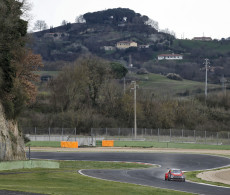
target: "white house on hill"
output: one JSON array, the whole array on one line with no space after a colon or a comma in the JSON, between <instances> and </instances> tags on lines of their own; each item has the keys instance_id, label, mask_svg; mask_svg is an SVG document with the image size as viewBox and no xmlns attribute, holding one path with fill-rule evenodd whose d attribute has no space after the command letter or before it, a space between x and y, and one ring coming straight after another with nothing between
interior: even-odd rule
<instances>
[{"instance_id":1,"label":"white house on hill","mask_svg":"<svg viewBox=\"0 0 230 195\"><path fill-rule=\"evenodd\" d=\"M118 49L126 49L132 47L137 47L137 43L133 41L121 41L117 43L116 46Z\"/></svg>"},{"instance_id":2,"label":"white house on hill","mask_svg":"<svg viewBox=\"0 0 230 195\"><path fill-rule=\"evenodd\" d=\"M182 60L183 59L183 55L179 54L161 54L159 55L158 56L158 60Z\"/></svg>"}]
</instances>

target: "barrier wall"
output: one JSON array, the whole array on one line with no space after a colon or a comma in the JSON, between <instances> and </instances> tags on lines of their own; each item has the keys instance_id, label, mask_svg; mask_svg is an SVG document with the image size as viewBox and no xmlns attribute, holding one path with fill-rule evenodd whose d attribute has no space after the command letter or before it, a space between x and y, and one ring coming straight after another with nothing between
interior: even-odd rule
<instances>
[{"instance_id":1,"label":"barrier wall","mask_svg":"<svg viewBox=\"0 0 230 195\"><path fill-rule=\"evenodd\" d=\"M96 140L94 136L94 138L86 136L87 137L80 137L60 135L31 135L27 134L26 137L27 137L32 141L59 141L61 142L63 140L73 141L77 141L78 142L78 146L96 146ZM104 139L104 137L100 138L103 139ZM99 140L98 137L97 140Z\"/></svg>"},{"instance_id":2,"label":"barrier wall","mask_svg":"<svg viewBox=\"0 0 230 195\"><path fill-rule=\"evenodd\" d=\"M78 148L78 142L62 141L61 142L61 147L64 148Z\"/></svg>"},{"instance_id":3,"label":"barrier wall","mask_svg":"<svg viewBox=\"0 0 230 195\"><path fill-rule=\"evenodd\" d=\"M102 147L114 147L114 140L102 140Z\"/></svg>"},{"instance_id":4,"label":"barrier wall","mask_svg":"<svg viewBox=\"0 0 230 195\"><path fill-rule=\"evenodd\" d=\"M55 168L55 169L59 168L59 163L57 162L49 161L33 160L30 160L26 161L12 161L4 162L0 162L0 171L5 170L19 169L23 169L40 168Z\"/></svg>"}]
</instances>

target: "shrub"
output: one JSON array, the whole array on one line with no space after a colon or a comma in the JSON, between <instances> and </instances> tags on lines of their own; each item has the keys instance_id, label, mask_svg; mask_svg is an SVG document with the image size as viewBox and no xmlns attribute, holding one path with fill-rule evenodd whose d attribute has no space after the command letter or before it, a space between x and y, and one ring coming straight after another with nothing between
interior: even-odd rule
<instances>
[{"instance_id":1,"label":"shrub","mask_svg":"<svg viewBox=\"0 0 230 195\"><path fill-rule=\"evenodd\" d=\"M177 74L173 73L169 73L165 76L168 78L174 80L182 81L183 80L181 76Z\"/></svg>"}]
</instances>

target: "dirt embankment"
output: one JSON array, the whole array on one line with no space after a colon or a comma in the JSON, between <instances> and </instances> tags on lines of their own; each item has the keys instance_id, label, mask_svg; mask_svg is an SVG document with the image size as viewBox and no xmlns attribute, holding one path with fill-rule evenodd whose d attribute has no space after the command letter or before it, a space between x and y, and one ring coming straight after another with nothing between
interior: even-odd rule
<instances>
[{"instance_id":1,"label":"dirt embankment","mask_svg":"<svg viewBox=\"0 0 230 195\"><path fill-rule=\"evenodd\" d=\"M230 185L230 169L223 169L221 170L215 171L211 171L203 172L198 174L197 177L202 179L203 180L214 182L217 182L226 184Z\"/></svg>"}]
</instances>

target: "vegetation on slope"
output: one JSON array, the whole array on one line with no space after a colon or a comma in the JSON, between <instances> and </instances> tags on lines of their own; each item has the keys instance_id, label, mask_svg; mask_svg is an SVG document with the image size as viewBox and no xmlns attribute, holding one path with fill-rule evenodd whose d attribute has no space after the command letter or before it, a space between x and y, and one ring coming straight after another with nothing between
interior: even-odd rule
<instances>
[{"instance_id":1,"label":"vegetation on slope","mask_svg":"<svg viewBox=\"0 0 230 195\"><path fill-rule=\"evenodd\" d=\"M39 95L36 103L22 115L20 122L21 126L26 127L32 126L41 127L76 127L82 133L89 133L92 127L133 127L134 112L133 111L133 91L131 91L132 85L130 85L130 80L137 80L140 87L137 92L137 119L139 128L177 128L213 131L228 131L230 115L229 110L228 92L226 95L220 91L218 95L209 95L205 103L203 92L200 96L187 96L199 90L203 91L203 83L194 82L185 80L181 81L170 80L164 76L151 74L145 76L132 74L127 82L125 93L122 85L119 80L115 80L108 62L96 57L89 56L77 61L72 65L66 68L55 78L48 83L47 88L48 93Z\"/></svg>"}]
</instances>

